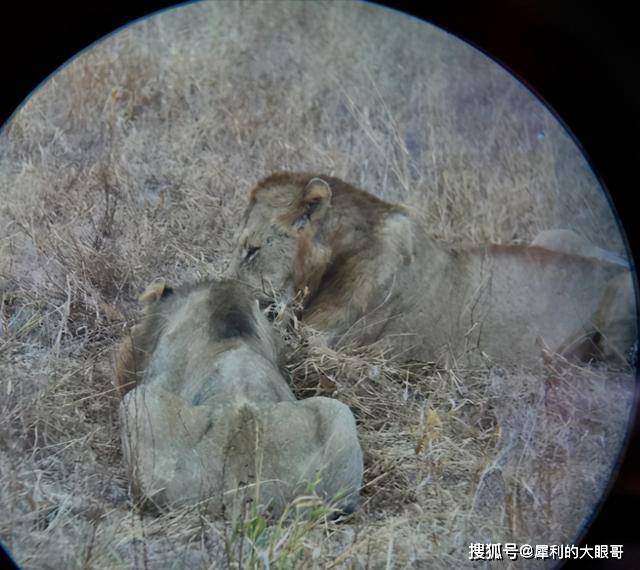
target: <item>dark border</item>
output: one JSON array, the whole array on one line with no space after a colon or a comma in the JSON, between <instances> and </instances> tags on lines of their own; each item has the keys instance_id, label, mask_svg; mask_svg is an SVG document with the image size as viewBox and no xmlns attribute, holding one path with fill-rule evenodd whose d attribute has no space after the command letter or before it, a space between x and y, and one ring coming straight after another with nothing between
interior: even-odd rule
<instances>
[{"instance_id":1,"label":"dark border","mask_svg":"<svg viewBox=\"0 0 640 570\"><path fill-rule=\"evenodd\" d=\"M397 9L433 23L474 45L505 66L551 108L573 134L609 193L626 233L629 246L637 257L640 250L636 219L635 194L640 163L640 145L635 139L640 130L640 102L636 68L640 59L639 41L634 37L637 19L632 17L631 8L620 3L565 0L440 0L423 5L411 0L375 0L379 4ZM175 4L156 0L140 0L133 2L88 3L61 0L36 6L25 2L11 5L12 15L3 14L4 29L0 35L0 72L4 78L0 96L0 124L4 123L29 94L55 70L90 44L129 22ZM628 448L616 482L583 541L589 544L624 543L626 551L622 564L579 563L581 568L632 568L634 548L640 560L640 531L632 518L640 509L640 418L636 417Z\"/></svg>"}]
</instances>

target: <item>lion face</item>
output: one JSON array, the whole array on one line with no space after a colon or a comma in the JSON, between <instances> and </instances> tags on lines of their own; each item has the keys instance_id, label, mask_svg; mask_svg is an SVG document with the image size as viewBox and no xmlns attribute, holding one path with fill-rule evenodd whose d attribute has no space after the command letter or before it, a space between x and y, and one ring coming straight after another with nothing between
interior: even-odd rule
<instances>
[{"instance_id":1,"label":"lion face","mask_svg":"<svg viewBox=\"0 0 640 570\"><path fill-rule=\"evenodd\" d=\"M288 303L301 292L315 290L328 263L328 249L323 243L324 232L330 207L331 191L327 182L319 178L311 178L304 175L274 175L265 180L252 190L248 206L229 270L230 274L260 291L269 299L275 298Z\"/></svg>"},{"instance_id":2,"label":"lion face","mask_svg":"<svg viewBox=\"0 0 640 570\"><path fill-rule=\"evenodd\" d=\"M279 225L274 218L276 213L263 206L257 206L247 212L245 225L241 230L233 256L230 270L232 274L252 287L268 295L277 294L288 299L294 296L292 273L292 262L295 256L297 248L297 236Z\"/></svg>"}]
</instances>

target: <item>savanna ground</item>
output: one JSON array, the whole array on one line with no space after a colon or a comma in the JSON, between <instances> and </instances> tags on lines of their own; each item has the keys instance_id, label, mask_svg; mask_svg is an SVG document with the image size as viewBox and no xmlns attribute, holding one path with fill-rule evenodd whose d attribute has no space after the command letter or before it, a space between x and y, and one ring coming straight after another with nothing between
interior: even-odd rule
<instances>
[{"instance_id":1,"label":"savanna ground","mask_svg":"<svg viewBox=\"0 0 640 570\"><path fill-rule=\"evenodd\" d=\"M336 175L384 198L414 204L437 237L463 242L524 243L547 227L568 227L599 245L624 255L623 243L604 194L579 151L548 111L501 68L458 40L426 24L373 6L353 3L216 3L193 4L137 23L97 44L50 78L15 115L0 136L0 508L0 539L26 568L180 568L185 567L432 568L469 566L469 542L573 543L605 489L624 439L632 402L632 372L551 364L542 376L488 366L476 369L399 366L364 348L337 353L308 347L305 330L288 331L290 380L298 396L329 393L350 405L357 418L366 467L362 508L341 525L325 520L320 511L278 523L250 513L243 520L211 522L194 508L159 516L139 511L132 500L121 459L117 399L112 385L111 354L116 341L136 318L136 296L157 276L177 284L224 272L249 186L276 169L308 170ZM514 566L553 565L519 560Z\"/></svg>"}]
</instances>

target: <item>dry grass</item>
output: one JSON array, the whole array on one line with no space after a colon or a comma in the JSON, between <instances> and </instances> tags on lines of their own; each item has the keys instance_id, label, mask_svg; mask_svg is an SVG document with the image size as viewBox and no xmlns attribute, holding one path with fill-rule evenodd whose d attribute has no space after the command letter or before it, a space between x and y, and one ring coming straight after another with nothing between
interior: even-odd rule
<instances>
[{"instance_id":1,"label":"dry grass","mask_svg":"<svg viewBox=\"0 0 640 570\"><path fill-rule=\"evenodd\" d=\"M436 236L459 241L527 242L542 228L568 227L605 247L623 254L622 241L604 196L577 148L543 107L496 65L454 39L426 25L363 3L217 3L191 5L142 22L105 40L60 71L26 103L0 136L0 393L0 538L28 568L235 567L266 566L264 551L274 567L465 567L469 541L556 543L572 541L603 492L623 441L632 402L633 379L629 372L555 364L541 377L489 367L470 369L396 365L370 347L332 351L315 346L304 327L288 332L290 381L299 396L330 394L349 404L356 416L367 465L362 509L342 525L326 521L323 512L269 525L253 512L242 521L210 522L193 509L156 516L135 509L121 462L117 402L111 382L110 353L115 341L135 317L135 296L156 276L175 283L223 273L249 186L275 169L311 170L336 175L390 200L409 202L421 211Z\"/></svg>"}]
</instances>

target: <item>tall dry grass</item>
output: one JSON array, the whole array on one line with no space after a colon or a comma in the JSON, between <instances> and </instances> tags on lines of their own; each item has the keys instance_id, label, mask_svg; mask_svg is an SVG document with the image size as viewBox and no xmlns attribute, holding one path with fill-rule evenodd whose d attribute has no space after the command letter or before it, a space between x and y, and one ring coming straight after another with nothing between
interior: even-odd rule
<instances>
[{"instance_id":1,"label":"tall dry grass","mask_svg":"<svg viewBox=\"0 0 640 570\"><path fill-rule=\"evenodd\" d=\"M568 227L603 247L623 253L623 242L606 199L582 155L548 111L502 69L456 39L422 22L364 3L214 2L193 4L155 16L108 37L63 68L26 102L0 136L0 506L0 538L26 568L248 567L252 555L255 566L322 568L466 567L469 542L562 543L574 540L605 488L624 438L632 401L631 372L553 364L542 378L500 370L399 366L364 346L336 352L310 347L304 327L288 334L291 383L299 396L327 393L349 404L356 415L366 462L362 509L342 525L318 518L265 524L253 513L241 521L210 521L190 509L154 516L135 508L121 462L120 435L110 361L112 346L136 317L136 295L156 276L178 283L223 273L249 187L260 178L278 169L309 170L336 175L388 200L408 202L422 213L434 236L462 242L528 242L541 228ZM254 550L259 538L284 558Z\"/></svg>"}]
</instances>

